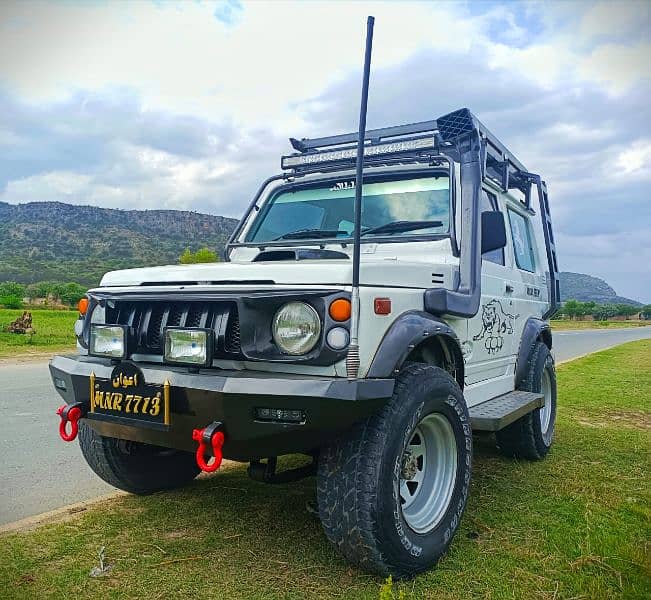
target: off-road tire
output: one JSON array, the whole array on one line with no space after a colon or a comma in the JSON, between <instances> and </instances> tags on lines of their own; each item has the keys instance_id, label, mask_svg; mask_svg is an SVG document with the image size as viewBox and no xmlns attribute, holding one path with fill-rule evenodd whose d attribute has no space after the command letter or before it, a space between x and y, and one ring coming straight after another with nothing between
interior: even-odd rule
<instances>
[{"instance_id":1,"label":"off-road tire","mask_svg":"<svg viewBox=\"0 0 651 600\"><path fill-rule=\"evenodd\" d=\"M550 383L551 411L549 425L546 431L542 431L541 416L542 407L534 410L500 431L496 432L496 439L499 450L506 456L531 460L542 460L548 453L552 444L555 425L556 408L557 398L555 368L554 361L549 349L544 343L538 341L534 347L527 365L526 377L519 389L534 392L541 392L543 377L546 371Z\"/></svg>"},{"instance_id":2,"label":"off-road tire","mask_svg":"<svg viewBox=\"0 0 651 600\"><path fill-rule=\"evenodd\" d=\"M190 483L199 473L194 454L136 442L101 436L89 425L80 420L79 427L79 442L84 458L93 471L102 479L114 487L134 494L145 495L166 489L174 489Z\"/></svg>"},{"instance_id":3,"label":"off-road tire","mask_svg":"<svg viewBox=\"0 0 651 600\"><path fill-rule=\"evenodd\" d=\"M359 423L346 433L321 450L318 464L317 497L320 518L327 537L345 558L367 571L399 578L408 577L432 567L446 551L458 527L466 505L471 476L472 448L472 434L468 412L462 392L454 378L441 368L420 364L412 364L404 368L396 382L393 397L379 413ZM450 424L457 453L456 472L450 500L433 530L420 534L411 529L404 518L400 500L399 485L403 452L413 432L426 416L432 413L442 413Z\"/></svg>"}]
</instances>

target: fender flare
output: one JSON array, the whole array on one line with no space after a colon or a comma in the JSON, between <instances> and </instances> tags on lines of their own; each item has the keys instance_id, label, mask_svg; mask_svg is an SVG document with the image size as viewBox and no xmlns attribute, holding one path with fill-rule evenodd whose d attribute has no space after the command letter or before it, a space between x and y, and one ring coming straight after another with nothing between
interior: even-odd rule
<instances>
[{"instance_id":1,"label":"fender flare","mask_svg":"<svg viewBox=\"0 0 651 600\"><path fill-rule=\"evenodd\" d=\"M395 377L411 352L425 341L435 338L443 338L453 355L457 381L463 388L464 376L464 362L459 339L453 329L444 321L426 312L413 310L404 312L396 318L387 331L379 345L367 374L367 378L391 378Z\"/></svg>"},{"instance_id":2,"label":"fender flare","mask_svg":"<svg viewBox=\"0 0 651 600\"><path fill-rule=\"evenodd\" d=\"M552 345L552 335L551 328L548 322L536 317L530 317L526 322L523 329L517 359L515 371L515 389L519 389L519 387L526 377L526 368L530 357L537 340L541 338L551 351Z\"/></svg>"}]
</instances>

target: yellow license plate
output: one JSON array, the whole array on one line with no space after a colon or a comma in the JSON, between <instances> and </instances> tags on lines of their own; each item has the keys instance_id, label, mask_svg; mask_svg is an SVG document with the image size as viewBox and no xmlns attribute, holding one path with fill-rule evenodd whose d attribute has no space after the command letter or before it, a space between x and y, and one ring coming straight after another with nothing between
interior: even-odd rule
<instances>
[{"instance_id":1,"label":"yellow license plate","mask_svg":"<svg viewBox=\"0 0 651 600\"><path fill-rule=\"evenodd\" d=\"M170 386L169 381L165 381L163 385L153 384L146 384L142 372L134 365L130 363L122 363L114 368L110 379L97 378L92 372L89 381L90 400L88 417L92 419L120 422L126 424L156 428L167 428L170 424Z\"/></svg>"}]
</instances>

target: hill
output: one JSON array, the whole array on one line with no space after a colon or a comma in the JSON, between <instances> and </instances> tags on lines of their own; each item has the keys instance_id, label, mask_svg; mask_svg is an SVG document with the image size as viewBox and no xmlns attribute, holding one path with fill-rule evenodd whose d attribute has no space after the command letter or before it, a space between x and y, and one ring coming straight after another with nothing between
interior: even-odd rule
<instances>
[{"instance_id":1,"label":"hill","mask_svg":"<svg viewBox=\"0 0 651 600\"><path fill-rule=\"evenodd\" d=\"M634 306L642 306L642 303L623 297L618 296L613 288L600 278L580 273L566 272L560 272L560 283L561 297L562 301L573 299L583 302L588 302L593 301L599 304L628 304Z\"/></svg>"},{"instance_id":2,"label":"hill","mask_svg":"<svg viewBox=\"0 0 651 600\"><path fill-rule=\"evenodd\" d=\"M168 210L122 210L72 205L56 202L37 202L15 205L0 202L0 281L14 281L28 283L46 280L57 281L75 281L88 286L95 286L105 272L114 269L177 263L180 255L187 246L194 249L205 246L220 252L237 222L235 219L186 211Z\"/></svg>"},{"instance_id":3,"label":"hill","mask_svg":"<svg viewBox=\"0 0 651 600\"><path fill-rule=\"evenodd\" d=\"M96 285L105 272L115 269L176 263L186 247L196 250L199 246L221 251L238 220L225 217L178 210L123 210L73 205L56 202L37 202L15 205L0 202L0 281L16 281L22 283L45 281L69 282L74 281L90 287ZM618 296L613 288L601 279L580 273L562 272L560 276L562 300L574 299L586 302L640 304L636 301Z\"/></svg>"}]
</instances>

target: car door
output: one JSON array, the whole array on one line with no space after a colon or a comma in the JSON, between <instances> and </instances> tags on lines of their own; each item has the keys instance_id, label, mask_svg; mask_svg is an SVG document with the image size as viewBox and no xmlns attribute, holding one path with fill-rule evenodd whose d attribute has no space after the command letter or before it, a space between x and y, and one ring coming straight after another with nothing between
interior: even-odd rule
<instances>
[{"instance_id":1,"label":"car door","mask_svg":"<svg viewBox=\"0 0 651 600\"><path fill-rule=\"evenodd\" d=\"M533 316L540 317L545 310L547 299L546 285L543 262L538 248L545 247L537 243L536 232L531 219L531 214L513 202L507 209L507 233L513 250L514 268L513 302L518 316L515 331L519 343L524 324L529 317Z\"/></svg>"},{"instance_id":2,"label":"car door","mask_svg":"<svg viewBox=\"0 0 651 600\"><path fill-rule=\"evenodd\" d=\"M467 341L465 345L466 355L466 384L470 385L503 378L504 388L508 387L506 378L512 372L517 348L514 341L517 321L519 317L515 308L513 297L514 286L512 258L509 251L508 230L508 223L504 222L507 229L507 247L485 253L482 257L481 294L480 306L477 314L469 320ZM499 205L497 195L487 190L482 190L481 211L499 210L504 215L503 208ZM497 385L496 390L501 386Z\"/></svg>"}]
</instances>

